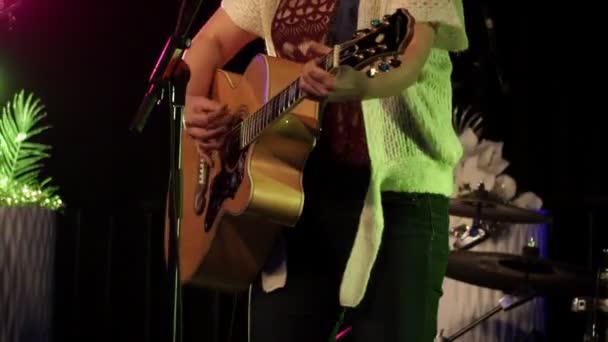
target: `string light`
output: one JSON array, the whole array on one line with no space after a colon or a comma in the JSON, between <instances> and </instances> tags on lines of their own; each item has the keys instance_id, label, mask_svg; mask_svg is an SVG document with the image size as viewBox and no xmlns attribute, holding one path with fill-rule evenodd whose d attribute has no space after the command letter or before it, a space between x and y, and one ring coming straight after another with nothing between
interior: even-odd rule
<instances>
[{"instance_id":1,"label":"string light","mask_svg":"<svg viewBox=\"0 0 608 342\"><path fill-rule=\"evenodd\" d=\"M50 147L26 141L34 135L49 127L35 127L36 123L46 115L43 111L44 107L40 103L32 94L26 95L23 90L15 95L14 100L3 107L0 113L0 206L17 207L40 207L54 210L58 210L64 207L64 203L56 193L56 187L49 187L45 185L52 179L38 180L38 170L42 167L41 160L49 156L46 150Z\"/></svg>"},{"instance_id":2,"label":"string light","mask_svg":"<svg viewBox=\"0 0 608 342\"><path fill-rule=\"evenodd\" d=\"M63 208L64 204L59 196L51 194L50 192L39 188L13 182L12 182L6 178L0 178L0 206L19 207L37 206L52 210L57 210Z\"/></svg>"}]
</instances>

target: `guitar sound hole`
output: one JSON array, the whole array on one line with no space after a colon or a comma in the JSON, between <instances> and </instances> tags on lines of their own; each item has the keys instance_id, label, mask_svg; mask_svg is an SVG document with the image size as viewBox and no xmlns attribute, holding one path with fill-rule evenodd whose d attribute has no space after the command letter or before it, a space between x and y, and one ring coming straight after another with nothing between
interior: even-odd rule
<instances>
[{"instance_id":1,"label":"guitar sound hole","mask_svg":"<svg viewBox=\"0 0 608 342\"><path fill-rule=\"evenodd\" d=\"M211 229L222 205L226 199L233 199L242 181L244 174L247 150L241 152L238 144L231 144L227 147L222 170L215 178L211 188L209 204L204 224L204 229L206 233Z\"/></svg>"}]
</instances>

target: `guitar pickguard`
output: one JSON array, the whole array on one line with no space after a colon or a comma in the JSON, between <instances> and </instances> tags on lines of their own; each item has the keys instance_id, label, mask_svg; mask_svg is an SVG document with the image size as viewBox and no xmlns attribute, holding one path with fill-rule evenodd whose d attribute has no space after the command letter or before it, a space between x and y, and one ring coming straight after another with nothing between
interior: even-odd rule
<instances>
[{"instance_id":1,"label":"guitar pickguard","mask_svg":"<svg viewBox=\"0 0 608 342\"><path fill-rule=\"evenodd\" d=\"M238 158L228 158L228 162L223 165L222 170L215 178L211 187L211 196L204 223L204 229L206 233L211 229L222 205L226 199L233 199L244 177L247 154L247 149L244 151L230 154L234 157L235 156ZM236 162L230 162L234 160Z\"/></svg>"}]
</instances>

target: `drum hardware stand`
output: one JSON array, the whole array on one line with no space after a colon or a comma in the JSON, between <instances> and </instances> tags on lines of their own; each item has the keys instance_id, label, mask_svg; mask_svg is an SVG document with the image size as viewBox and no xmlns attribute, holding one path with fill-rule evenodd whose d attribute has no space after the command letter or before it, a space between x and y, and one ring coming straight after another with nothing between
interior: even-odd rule
<instances>
[{"instance_id":1,"label":"drum hardware stand","mask_svg":"<svg viewBox=\"0 0 608 342\"><path fill-rule=\"evenodd\" d=\"M498 234L503 227L496 227L497 223L492 223L480 220L476 222L474 221L472 226L461 225L450 229L450 232L456 239L453 245L454 249L464 250L472 248L486 240L494 235Z\"/></svg>"},{"instance_id":2,"label":"drum hardware stand","mask_svg":"<svg viewBox=\"0 0 608 342\"><path fill-rule=\"evenodd\" d=\"M597 271L595 293L593 297L577 297L573 299L571 307L571 312L583 312L587 313L588 317L587 327L583 339L584 342L603 342L608 341L608 248L602 251L602 262Z\"/></svg>"},{"instance_id":3,"label":"drum hardware stand","mask_svg":"<svg viewBox=\"0 0 608 342\"><path fill-rule=\"evenodd\" d=\"M492 224L481 219L482 211L483 210L481 201L475 205L475 213L473 216L473 221L471 226L462 225L450 229L452 235L456 237L456 240L452 246L456 249L470 249L486 240L496 233L500 228L493 227L496 223ZM480 194L487 194L484 183L480 183L478 190L479 190Z\"/></svg>"},{"instance_id":4,"label":"drum hardware stand","mask_svg":"<svg viewBox=\"0 0 608 342\"><path fill-rule=\"evenodd\" d=\"M457 240L454 244L454 248L459 249L469 249L482 242L488 238L488 226L481 220L482 206L481 202L478 202L475 207L475 213L471 227L465 226L460 226L453 229L452 233L456 236ZM479 188L480 193L485 193L485 187L484 183L480 183Z\"/></svg>"},{"instance_id":5,"label":"drum hardware stand","mask_svg":"<svg viewBox=\"0 0 608 342\"><path fill-rule=\"evenodd\" d=\"M533 292L528 290L524 290L520 291L516 291L511 294L507 294L499 299L499 304L452 335L448 337L443 337L443 331L441 331L439 338L439 342L448 342L455 341L463 335L501 311L508 311L533 299L537 295Z\"/></svg>"},{"instance_id":6,"label":"drum hardware stand","mask_svg":"<svg viewBox=\"0 0 608 342\"><path fill-rule=\"evenodd\" d=\"M606 331L602 332L598 331L598 324L597 320L598 314L608 315L608 299L599 299L595 297L575 297L572 302L571 311L576 313L579 312L586 312L590 317L583 340L585 342L605 342L600 340L600 333L606 334Z\"/></svg>"},{"instance_id":7,"label":"drum hardware stand","mask_svg":"<svg viewBox=\"0 0 608 342\"><path fill-rule=\"evenodd\" d=\"M449 337L443 337L443 330L438 337L440 342L450 342L454 341L480 324L484 322L501 311L508 311L517 307L535 298L538 295L530 288L525 286L525 278L524 280L524 285L521 289L516 290L509 294L505 294L502 298L499 299L499 304L472 322ZM539 249L534 240L530 240L527 246L523 247L522 252L523 257L537 257L539 254Z\"/></svg>"}]
</instances>

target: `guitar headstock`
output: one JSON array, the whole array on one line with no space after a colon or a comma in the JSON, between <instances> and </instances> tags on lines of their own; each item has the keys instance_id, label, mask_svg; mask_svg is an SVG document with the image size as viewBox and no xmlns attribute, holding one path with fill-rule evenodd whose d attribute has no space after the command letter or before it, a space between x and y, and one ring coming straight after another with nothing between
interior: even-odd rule
<instances>
[{"instance_id":1,"label":"guitar headstock","mask_svg":"<svg viewBox=\"0 0 608 342\"><path fill-rule=\"evenodd\" d=\"M369 66L368 75L372 78L378 71L386 72L393 68L399 67L401 63L397 56L405 51L413 36L415 20L407 10L403 9L398 9L391 15L387 15L381 20L372 20L370 28L357 31L355 34L354 39L339 46L339 65L348 65L358 70L362 69ZM372 65L379 60L378 66Z\"/></svg>"}]
</instances>

